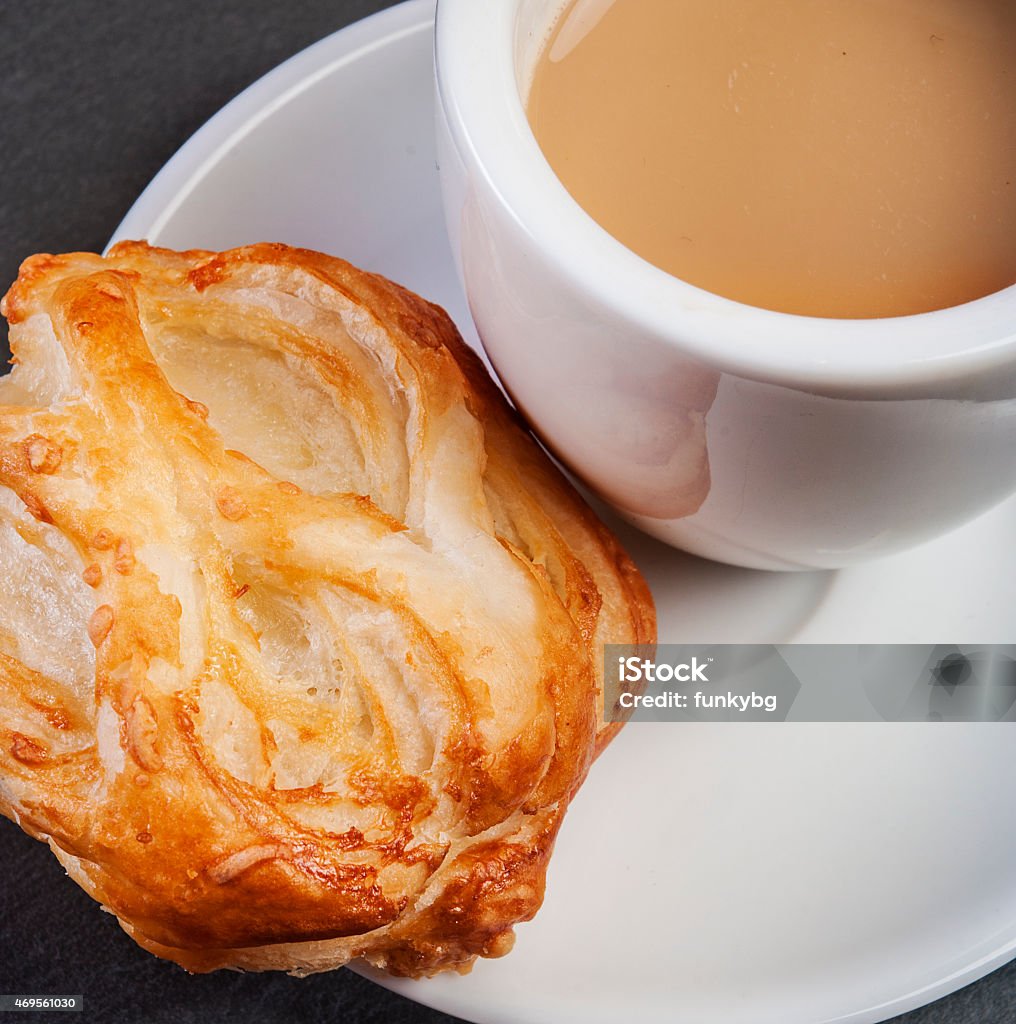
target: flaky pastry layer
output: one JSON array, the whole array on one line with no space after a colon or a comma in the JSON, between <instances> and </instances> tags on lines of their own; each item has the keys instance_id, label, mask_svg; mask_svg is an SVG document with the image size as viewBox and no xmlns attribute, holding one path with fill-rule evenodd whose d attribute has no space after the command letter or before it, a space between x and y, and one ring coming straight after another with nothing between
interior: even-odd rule
<instances>
[{"instance_id":1,"label":"flaky pastry layer","mask_svg":"<svg viewBox=\"0 0 1016 1024\"><path fill-rule=\"evenodd\" d=\"M360 957L397 975L424 975L508 952L516 923L532 918L542 900L547 862L566 807L611 731L599 717L602 643L654 641L654 611L645 583L619 546L534 443L443 311L382 278L318 253L266 244L223 252L171 252L128 241L108 253L32 257L3 302L16 369L0 385L0 810L50 846L69 872L143 947L199 972L226 966L314 973Z\"/></svg>"}]
</instances>

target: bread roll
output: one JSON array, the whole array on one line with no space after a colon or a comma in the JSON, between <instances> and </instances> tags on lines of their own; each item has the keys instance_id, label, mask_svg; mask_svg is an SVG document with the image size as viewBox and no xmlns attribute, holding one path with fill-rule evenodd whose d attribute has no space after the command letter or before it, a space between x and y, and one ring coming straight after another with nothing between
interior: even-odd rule
<instances>
[{"instance_id":1,"label":"bread roll","mask_svg":"<svg viewBox=\"0 0 1016 1024\"><path fill-rule=\"evenodd\" d=\"M217 254L120 243L104 258L89 254L32 257L3 302L16 367L0 386L0 810L50 847L75 881L113 913L138 944L195 972L227 967L315 972L361 957L397 975L421 976L508 952L516 923L530 919L541 903L548 858L567 806L610 732L600 714L602 644L655 640L654 610L646 585L626 555L529 436L443 311L382 278L321 254L266 243Z\"/></svg>"}]
</instances>

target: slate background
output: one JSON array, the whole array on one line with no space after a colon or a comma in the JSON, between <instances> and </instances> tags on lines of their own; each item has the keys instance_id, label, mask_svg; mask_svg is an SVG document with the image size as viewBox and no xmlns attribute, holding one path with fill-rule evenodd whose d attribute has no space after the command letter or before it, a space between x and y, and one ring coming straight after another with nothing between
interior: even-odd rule
<instances>
[{"instance_id":1,"label":"slate background","mask_svg":"<svg viewBox=\"0 0 1016 1024\"><path fill-rule=\"evenodd\" d=\"M12 281L22 258L39 251L100 250L139 192L188 137L233 96L271 68L315 40L392 3L369 0L216 0L158 0L148 5L119 0L0 0L0 290ZM456 1019L399 998L344 970L304 980L272 975L221 974L193 977L140 951L65 875L47 849L0 819L0 993L84 993L87 1009L70 1020L172 1024L281 1024L298 1021L403 1024L453 1024ZM936 1004L897 1018L895 1024L1009 1024L1016 1021L1016 962ZM46 1015L11 1013L3 1021L44 1020ZM0 327L0 351L7 332Z\"/></svg>"}]
</instances>

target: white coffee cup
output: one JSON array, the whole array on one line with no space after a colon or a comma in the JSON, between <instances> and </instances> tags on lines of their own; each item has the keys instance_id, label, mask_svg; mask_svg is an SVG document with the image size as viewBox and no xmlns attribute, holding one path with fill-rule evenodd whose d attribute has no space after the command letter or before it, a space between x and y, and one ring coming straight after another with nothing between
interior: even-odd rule
<instances>
[{"instance_id":1,"label":"white coffee cup","mask_svg":"<svg viewBox=\"0 0 1016 1024\"><path fill-rule=\"evenodd\" d=\"M764 569L832 568L852 564L926 541L984 512L1016 490L1016 286L963 305L923 314L874 320L819 319L763 310L708 293L649 264L610 236L568 195L541 153L522 106L529 75L563 0L439 0L436 33L439 156L448 229L476 327L501 381L544 443L566 466L631 522L664 541L709 558Z\"/></svg>"}]
</instances>

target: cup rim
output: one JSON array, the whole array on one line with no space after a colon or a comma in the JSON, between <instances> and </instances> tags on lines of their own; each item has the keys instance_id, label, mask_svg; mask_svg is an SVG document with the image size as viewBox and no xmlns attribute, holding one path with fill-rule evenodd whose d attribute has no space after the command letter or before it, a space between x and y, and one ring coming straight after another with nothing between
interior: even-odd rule
<instances>
[{"instance_id":1,"label":"cup rim","mask_svg":"<svg viewBox=\"0 0 1016 1024\"><path fill-rule=\"evenodd\" d=\"M954 307L894 317L861 319L824 318L772 311L720 296L674 277L634 253L602 228L569 194L544 157L530 127L517 86L514 50L520 0L438 0L435 31L436 91L455 147L480 175L528 243L576 288L623 322L660 339L686 355L741 376L803 388L895 392L967 382L1003 367L1016 371L1016 285Z\"/></svg>"}]
</instances>

